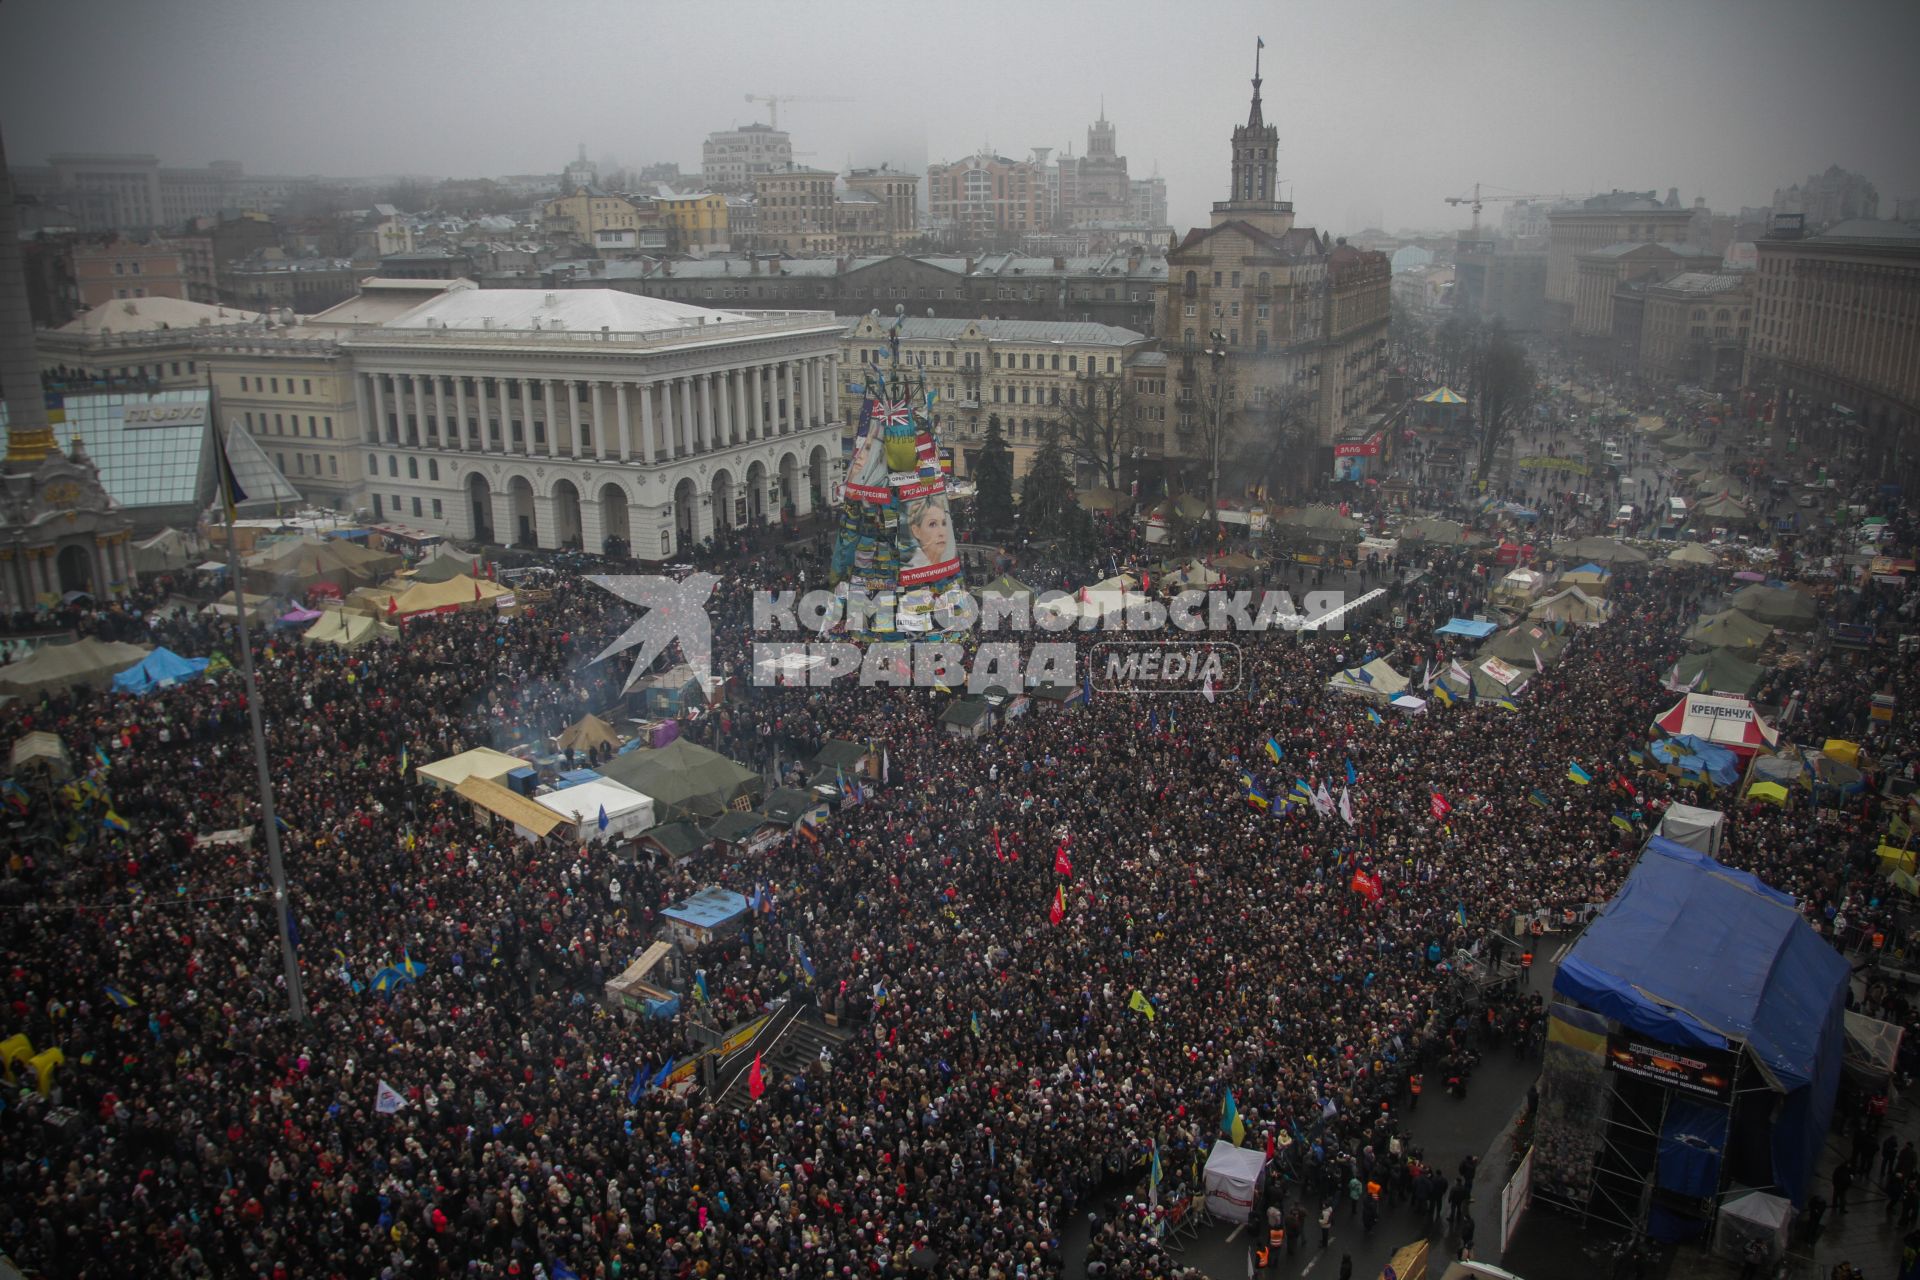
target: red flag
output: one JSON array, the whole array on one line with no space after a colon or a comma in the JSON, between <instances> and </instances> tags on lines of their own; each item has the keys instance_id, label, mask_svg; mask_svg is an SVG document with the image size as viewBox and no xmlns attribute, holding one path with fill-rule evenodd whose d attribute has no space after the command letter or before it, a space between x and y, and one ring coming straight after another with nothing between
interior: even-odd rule
<instances>
[{"instance_id":1,"label":"red flag","mask_svg":"<svg viewBox=\"0 0 1920 1280\"><path fill-rule=\"evenodd\" d=\"M493 562L489 562L486 567L489 580L497 580L497 564Z\"/></svg>"},{"instance_id":2,"label":"red flag","mask_svg":"<svg viewBox=\"0 0 1920 1280\"><path fill-rule=\"evenodd\" d=\"M1066 909L1063 889L1056 887L1056 900L1049 910L1049 923L1058 926L1064 918Z\"/></svg>"},{"instance_id":3,"label":"red flag","mask_svg":"<svg viewBox=\"0 0 1920 1280\"><path fill-rule=\"evenodd\" d=\"M1072 865L1068 855L1066 842L1062 841L1057 847L1054 865L1055 874L1071 878L1072 872Z\"/></svg>"},{"instance_id":4,"label":"red flag","mask_svg":"<svg viewBox=\"0 0 1920 1280\"><path fill-rule=\"evenodd\" d=\"M998 823L993 826L992 832L994 848L997 862L1005 860L1002 848Z\"/></svg>"},{"instance_id":5,"label":"red flag","mask_svg":"<svg viewBox=\"0 0 1920 1280\"><path fill-rule=\"evenodd\" d=\"M1431 811L1433 818L1437 821L1445 818L1451 811L1452 807L1440 792L1434 791L1431 797Z\"/></svg>"},{"instance_id":6,"label":"red flag","mask_svg":"<svg viewBox=\"0 0 1920 1280\"><path fill-rule=\"evenodd\" d=\"M397 605L397 601L395 597L390 596L387 612L390 617L398 614Z\"/></svg>"},{"instance_id":7,"label":"red flag","mask_svg":"<svg viewBox=\"0 0 1920 1280\"><path fill-rule=\"evenodd\" d=\"M1265 1150L1266 1158L1270 1161L1275 1157L1276 1151L1275 1139L1271 1131L1266 1134Z\"/></svg>"},{"instance_id":8,"label":"red flag","mask_svg":"<svg viewBox=\"0 0 1920 1280\"><path fill-rule=\"evenodd\" d=\"M751 1098L756 1100L761 1097L765 1090L765 1085L760 1052L756 1051L756 1056L748 1077L748 1090Z\"/></svg>"},{"instance_id":9,"label":"red flag","mask_svg":"<svg viewBox=\"0 0 1920 1280\"><path fill-rule=\"evenodd\" d=\"M482 599L481 587L476 579L474 586L474 600L479 603Z\"/></svg>"}]
</instances>

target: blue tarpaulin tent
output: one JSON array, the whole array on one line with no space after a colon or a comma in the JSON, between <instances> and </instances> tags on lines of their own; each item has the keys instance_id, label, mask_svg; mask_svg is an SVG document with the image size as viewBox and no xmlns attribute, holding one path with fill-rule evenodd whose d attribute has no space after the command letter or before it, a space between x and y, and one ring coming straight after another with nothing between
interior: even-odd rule
<instances>
[{"instance_id":1,"label":"blue tarpaulin tent","mask_svg":"<svg viewBox=\"0 0 1920 1280\"><path fill-rule=\"evenodd\" d=\"M1669 839L1654 837L1618 895L1583 934L1557 972L1555 995L1621 1024L1627 1033L1678 1049L1745 1050L1736 1085L1741 1093L1763 1086L1778 1096L1778 1107L1732 1106L1733 1125L1760 1127L1758 1148L1775 1184L1797 1205L1804 1205L1832 1112L1845 1050L1843 1010L1850 973L1847 961L1808 927L1790 896ZM1767 1182L1750 1167L1741 1171L1750 1184ZM1738 1131L1727 1140L1733 1149L1747 1145ZM1684 1181L1698 1186L1701 1175L1696 1169Z\"/></svg>"},{"instance_id":2,"label":"blue tarpaulin tent","mask_svg":"<svg viewBox=\"0 0 1920 1280\"><path fill-rule=\"evenodd\" d=\"M185 659L165 647L156 649L140 662L113 676L113 688L115 692L143 694L201 675L210 663L208 658Z\"/></svg>"},{"instance_id":3,"label":"blue tarpaulin tent","mask_svg":"<svg viewBox=\"0 0 1920 1280\"><path fill-rule=\"evenodd\" d=\"M1498 630L1498 624L1456 617L1449 620L1447 624L1437 629L1436 635L1444 635L1459 636L1471 639L1484 639Z\"/></svg>"},{"instance_id":4,"label":"blue tarpaulin tent","mask_svg":"<svg viewBox=\"0 0 1920 1280\"><path fill-rule=\"evenodd\" d=\"M1731 785L1740 775L1740 759L1733 751L1691 735L1678 735L1651 743L1652 755L1662 763L1679 765L1682 769L1702 772L1717 786Z\"/></svg>"}]
</instances>

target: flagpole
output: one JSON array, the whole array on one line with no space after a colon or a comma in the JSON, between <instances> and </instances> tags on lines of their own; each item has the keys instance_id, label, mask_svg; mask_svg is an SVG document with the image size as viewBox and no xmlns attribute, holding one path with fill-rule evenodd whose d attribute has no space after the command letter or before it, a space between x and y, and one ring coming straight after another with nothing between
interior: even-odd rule
<instances>
[{"instance_id":1,"label":"flagpole","mask_svg":"<svg viewBox=\"0 0 1920 1280\"><path fill-rule=\"evenodd\" d=\"M289 905L260 700L256 679L235 534L236 509L230 487L230 464L216 424L213 428L221 506L226 529L228 568L232 579L241 652L241 665L256 765L258 790L288 995L288 1012L293 1021L305 1023L308 1014L290 928Z\"/></svg>"}]
</instances>

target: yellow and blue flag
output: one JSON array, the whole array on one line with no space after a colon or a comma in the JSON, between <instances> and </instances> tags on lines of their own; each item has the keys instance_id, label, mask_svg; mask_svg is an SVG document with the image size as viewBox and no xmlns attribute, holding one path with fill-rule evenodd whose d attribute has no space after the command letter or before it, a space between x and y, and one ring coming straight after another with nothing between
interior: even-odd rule
<instances>
[{"instance_id":1,"label":"yellow and blue flag","mask_svg":"<svg viewBox=\"0 0 1920 1280\"><path fill-rule=\"evenodd\" d=\"M1432 688L1434 698L1444 706L1452 707L1456 700L1455 696L1443 682L1437 680Z\"/></svg>"},{"instance_id":2,"label":"yellow and blue flag","mask_svg":"<svg viewBox=\"0 0 1920 1280\"><path fill-rule=\"evenodd\" d=\"M1284 757L1284 752L1274 737L1270 736L1265 740L1263 748L1271 761L1278 764Z\"/></svg>"},{"instance_id":3,"label":"yellow and blue flag","mask_svg":"<svg viewBox=\"0 0 1920 1280\"><path fill-rule=\"evenodd\" d=\"M1377 726L1383 724L1383 720L1377 711L1370 708L1365 713L1372 724Z\"/></svg>"},{"instance_id":4,"label":"yellow and blue flag","mask_svg":"<svg viewBox=\"0 0 1920 1280\"><path fill-rule=\"evenodd\" d=\"M403 744L398 763L398 772L403 775L406 773L408 767L409 755L408 747Z\"/></svg>"},{"instance_id":5,"label":"yellow and blue flag","mask_svg":"<svg viewBox=\"0 0 1920 1280\"><path fill-rule=\"evenodd\" d=\"M1150 1143L1151 1158L1150 1163L1150 1188L1157 1189L1161 1184L1163 1176L1162 1164L1156 1141Z\"/></svg>"},{"instance_id":6,"label":"yellow and blue flag","mask_svg":"<svg viewBox=\"0 0 1920 1280\"><path fill-rule=\"evenodd\" d=\"M1517 712L1518 708L1516 703L1510 698L1501 697L1490 700L1493 706L1505 711L1512 712Z\"/></svg>"},{"instance_id":7,"label":"yellow and blue flag","mask_svg":"<svg viewBox=\"0 0 1920 1280\"><path fill-rule=\"evenodd\" d=\"M1140 989L1134 989L1129 1001L1129 1009L1141 1013L1151 1022L1155 1019L1156 1011L1152 1004Z\"/></svg>"},{"instance_id":8,"label":"yellow and blue flag","mask_svg":"<svg viewBox=\"0 0 1920 1280\"><path fill-rule=\"evenodd\" d=\"M1592 779L1591 775L1576 762L1571 762L1567 774L1568 779L1580 785L1587 785L1591 783Z\"/></svg>"},{"instance_id":9,"label":"yellow and blue flag","mask_svg":"<svg viewBox=\"0 0 1920 1280\"><path fill-rule=\"evenodd\" d=\"M105 829L121 834L129 833L131 829L130 824L110 808L102 819L102 825Z\"/></svg>"},{"instance_id":10,"label":"yellow and blue flag","mask_svg":"<svg viewBox=\"0 0 1920 1280\"><path fill-rule=\"evenodd\" d=\"M1239 1114L1233 1094L1230 1088L1225 1093L1221 1123L1222 1133L1230 1138L1235 1145L1240 1145L1245 1134L1245 1125Z\"/></svg>"},{"instance_id":11,"label":"yellow and blue flag","mask_svg":"<svg viewBox=\"0 0 1920 1280\"><path fill-rule=\"evenodd\" d=\"M115 1005L122 1008L137 1007L138 1001L125 994L121 989L112 984L103 984L103 990L109 1000Z\"/></svg>"}]
</instances>

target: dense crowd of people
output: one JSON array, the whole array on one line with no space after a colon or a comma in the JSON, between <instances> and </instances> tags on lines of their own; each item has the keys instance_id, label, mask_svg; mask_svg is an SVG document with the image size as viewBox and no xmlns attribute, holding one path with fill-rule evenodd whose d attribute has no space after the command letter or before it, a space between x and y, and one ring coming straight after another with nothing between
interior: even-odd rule
<instances>
[{"instance_id":1,"label":"dense crowd of people","mask_svg":"<svg viewBox=\"0 0 1920 1280\"><path fill-rule=\"evenodd\" d=\"M309 1021L291 1023L263 863L244 692L232 673L136 697L75 689L0 710L0 736L55 732L101 794L29 796L0 886L9 1035L64 1051L49 1097L23 1086L0 1109L0 1245L30 1276L323 1277L847 1277L925 1274L983 1280L1059 1275L1068 1223L1117 1185L1138 1193L1090 1231L1087 1273L1141 1279L1182 1273L1152 1222L1194 1182L1231 1094L1249 1144L1271 1151L1271 1209L1297 1242L1378 1209L1368 1185L1458 1223L1471 1170L1432 1167L1403 1140L1407 1110L1467 1076L1477 1053L1538 1042L1541 1004L1523 987L1488 1002L1456 964L1525 917L1557 921L1610 897L1666 804L1696 798L1690 784L1640 756L1686 628L1727 584L1699 571L1636 565L1617 574L1608 621L1575 634L1512 710L1463 706L1410 717L1327 691L1329 676L1375 657L1415 675L1454 658L1432 633L1483 601L1490 575L1466 552L1412 555L1374 566L1383 601L1342 633L1243 635L1244 681L1212 699L1109 695L1036 709L975 742L946 733L936 690L749 688L749 593L817 583L819 558L803 544L746 539L702 557L725 575L710 604L727 699L686 726L687 735L756 768L807 759L830 737L876 745L887 780L816 833L748 858L702 853L684 867L597 841L521 840L414 778L410 767L471 747L521 745L617 703L625 669L587 663L628 620L619 601L574 579L518 617L461 614L409 622L401 639L347 651L263 636L258 664ZM1904 950L1908 923L1879 877L1869 805L1732 806L1726 857L1800 897L1813 924L1852 948L1877 935ZM839 1051L734 1108L646 1081L694 1047L689 1020L732 1026L783 995L817 1004L852 1032ZM672 1018L631 1020L608 1009L601 990L652 938L663 906L710 882L760 903L749 932L701 957L709 999ZM1883 648L1869 657L1822 651L1792 672L1803 733L1869 739L1876 773L1914 772L1913 730L1870 721L1868 694L1920 697L1914 663ZM204 654L233 644L218 625L139 598L105 610L69 609L71 628ZM1297 781L1349 797L1350 814L1247 803L1245 772L1282 797ZM1111 565L1028 564L1036 586L1081 585ZM1878 615L1901 601L1882 586L1838 606ZM1910 1024L1915 1009L1889 986L1872 1007ZM385 991L374 975L398 964L419 976ZM1117 541L1112 564L1145 556Z\"/></svg>"}]
</instances>

